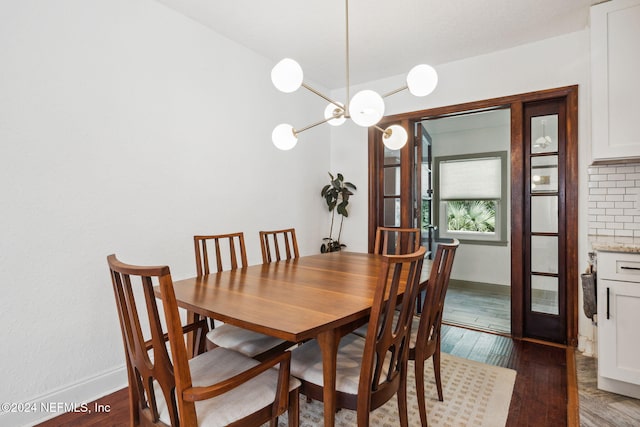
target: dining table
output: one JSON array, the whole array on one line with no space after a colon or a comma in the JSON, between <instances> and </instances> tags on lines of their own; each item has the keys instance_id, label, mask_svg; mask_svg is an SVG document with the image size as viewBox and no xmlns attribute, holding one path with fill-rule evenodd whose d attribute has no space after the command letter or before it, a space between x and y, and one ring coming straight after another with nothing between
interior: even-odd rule
<instances>
[{"instance_id":1,"label":"dining table","mask_svg":"<svg viewBox=\"0 0 640 427\"><path fill-rule=\"evenodd\" d=\"M383 255L340 251L299 257L294 259L257 265L174 281L174 289L177 302L180 307L197 314L254 331L296 343L302 343L311 339L317 339L322 354L324 386L323 393L325 426L334 426L336 403L335 389L337 350L341 337L367 322L371 309ZM428 280L431 263L425 259L420 280L423 286Z\"/></svg>"}]
</instances>

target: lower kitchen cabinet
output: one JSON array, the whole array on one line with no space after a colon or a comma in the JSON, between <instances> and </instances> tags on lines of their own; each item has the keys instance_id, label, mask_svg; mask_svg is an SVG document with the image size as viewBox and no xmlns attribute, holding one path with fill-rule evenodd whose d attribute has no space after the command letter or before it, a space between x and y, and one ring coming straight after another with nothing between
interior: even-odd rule
<instances>
[{"instance_id":1,"label":"lower kitchen cabinet","mask_svg":"<svg viewBox=\"0 0 640 427\"><path fill-rule=\"evenodd\" d=\"M598 284L598 387L605 390L640 398L640 253L598 252Z\"/></svg>"}]
</instances>

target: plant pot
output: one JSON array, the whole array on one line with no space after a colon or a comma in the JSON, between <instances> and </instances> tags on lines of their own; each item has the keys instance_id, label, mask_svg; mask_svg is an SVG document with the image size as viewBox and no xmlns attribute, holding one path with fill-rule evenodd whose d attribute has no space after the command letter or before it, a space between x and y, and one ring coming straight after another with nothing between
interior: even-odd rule
<instances>
[{"instance_id":1,"label":"plant pot","mask_svg":"<svg viewBox=\"0 0 640 427\"><path fill-rule=\"evenodd\" d=\"M323 242L320 249L321 253L334 252L339 251L344 247L346 247L346 245L328 238L324 238L324 244Z\"/></svg>"}]
</instances>

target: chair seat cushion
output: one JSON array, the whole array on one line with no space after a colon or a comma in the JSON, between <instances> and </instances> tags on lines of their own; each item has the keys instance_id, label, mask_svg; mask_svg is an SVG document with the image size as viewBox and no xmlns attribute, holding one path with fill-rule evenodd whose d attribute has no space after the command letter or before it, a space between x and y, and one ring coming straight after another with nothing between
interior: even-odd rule
<instances>
[{"instance_id":1,"label":"chair seat cushion","mask_svg":"<svg viewBox=\"0 0 640 427\"><path fill-rule=\"evenodd\" d=\"M365 339L354 334L348 334L341 339L337 353L336 374L336 390L348 394L357 394L361 367L365 344ZM291 373L292 375L303 380L323 387L323 373L322 356L320 348L316 340L312 340L292 350ZM381 382L386 377L388 364L385 362Z\"/></svg>"},{"instance_id":2,"label":"chair seat cushion","mask_svg":"<svg viewBox=\"0 0 640 427\"><path fill-rule=\"evenodd\" d=\"M284 340L266 335L228 324L221 324L206 334L207 339L217 346L231 349L248 356L253 357L271 349L285 342Z\"/></svg>"},{"instance_id":3,"label":"chair seat cushion","mask_svg":"<svg viewBox=\"0 0 640 427\"><path fill-rule=\"evenodd\" d=\"M256 411L269 405L274 401L278 375L277 369L270 369L251 380L228 392L214 398L195 403L198 420L198 425L215 427L228 425ZM189 361L193 386L207 386L229 378L259 364L257 361L231 350L219 347L197 356ZM161 421L169 425L170 423L169 411L164 401L160 387L156 384L155 389L158 402L158 409ZM294 378L290 379L290 391L300 386L300 382Z\"/></svg>"}]
</instances>

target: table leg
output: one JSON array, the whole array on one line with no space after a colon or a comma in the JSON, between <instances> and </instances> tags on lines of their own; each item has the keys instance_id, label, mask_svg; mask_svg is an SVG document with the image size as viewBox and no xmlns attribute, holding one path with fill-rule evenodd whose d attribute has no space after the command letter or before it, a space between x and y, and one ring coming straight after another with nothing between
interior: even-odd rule
<instances>
[{"instance_id":1,"label":"table leg","mask_svg":"<svg viewBox=\"0 0 640 427\"><path fill-rule=\"evenodd\" d=\"M335 422L336 402L336 395L335 391L336 379L336 370L337 350L340 338L334 329L318 334L317 340L322 353L323 369L323 378L324 382L323 391L324 421L325 427L333 427Z\"/></svg>"},{"instance_id":2,"label":"table leg","mask_svg":"<svg viewBox=\"0 0 640 427\"><path fill-rule=\"evenodd\" d=\"M195 348L195 344L196 336L192 331L187 334L187 353L189 358L196 356ZM197 320L198 316L192 311L187 311L186 322L190 324Z\"/></svg>"}]
</instances>

